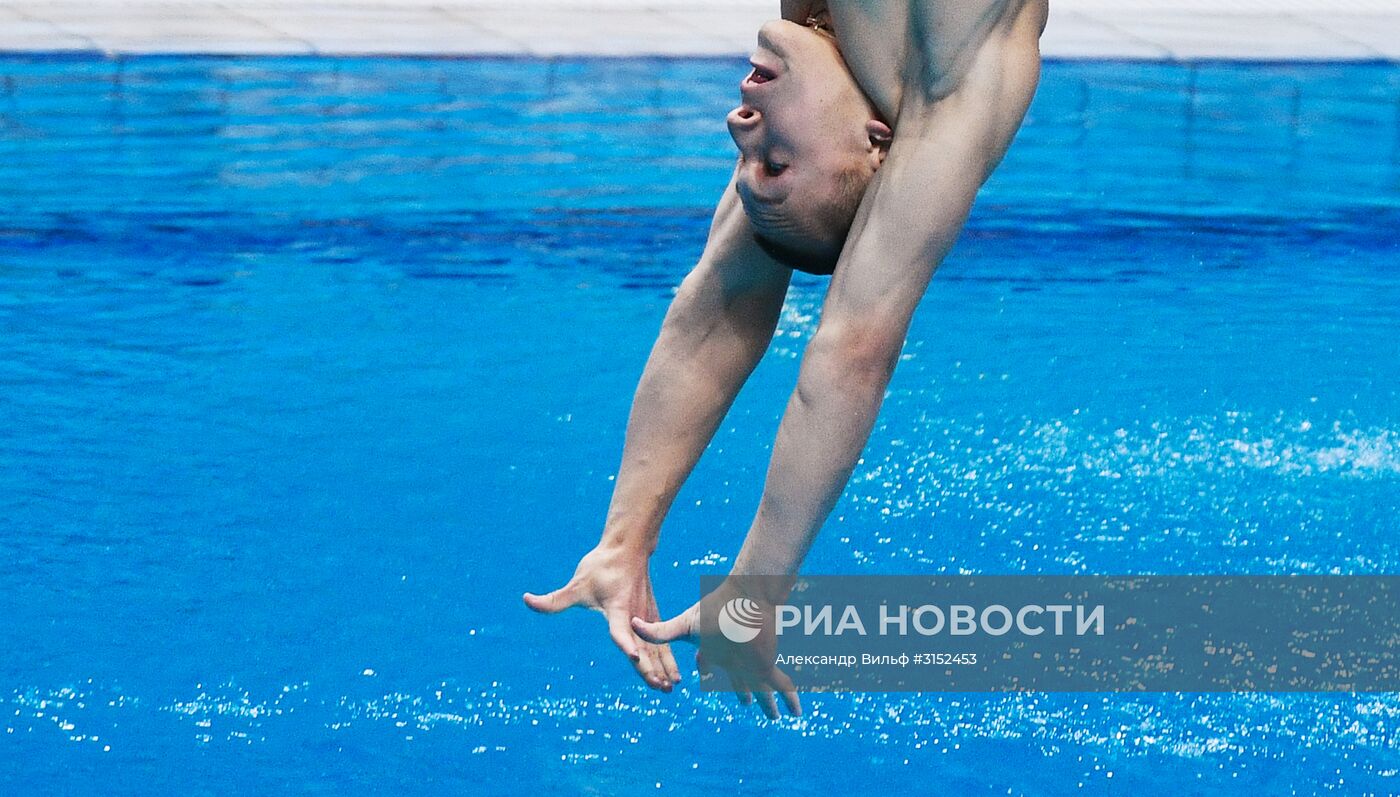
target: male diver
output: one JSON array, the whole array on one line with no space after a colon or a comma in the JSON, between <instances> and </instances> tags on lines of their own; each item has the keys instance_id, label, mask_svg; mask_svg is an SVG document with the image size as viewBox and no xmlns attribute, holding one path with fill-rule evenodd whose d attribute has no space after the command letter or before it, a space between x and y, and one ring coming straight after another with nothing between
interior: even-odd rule
<instances>
[{"instance_id":1,"label":"male diver","mask_svg":"<svg viewBox=\"0 0 1400 797\"><path fill-rule=\"evenodd\" d=\"M1006 152L1034 95L1040 72L1039 40L1047 17L1047 0L783 0L781 19L760 29L751 72L741 85L742 102L726 119L741 156L730 184L720 201L700 261L681 283L634 395L620 466L600 542L581 559L571 580L550 594L523 596L528 607L547 614L578 606L603 612L613 641L649 685L667 692L681 678L668 642L706 640L707 656L697 660L702 674L724 669L743 702L757 700L768 717L778 716L776 693L793 715L802 710L790 679L774 665L771 638L766 644L728 645L712 626L715 606L739 594L767 604L782 601L783 594L749 595L740 578L662 623L649 579L649 560L666 513L741 387L770 344L793 269L832 274L817 329L807 347L775 441L760 505L730 574L794 576L851 475L871 431L917 303L959 234L980 188Z\"/></svg>"}]
</instances>

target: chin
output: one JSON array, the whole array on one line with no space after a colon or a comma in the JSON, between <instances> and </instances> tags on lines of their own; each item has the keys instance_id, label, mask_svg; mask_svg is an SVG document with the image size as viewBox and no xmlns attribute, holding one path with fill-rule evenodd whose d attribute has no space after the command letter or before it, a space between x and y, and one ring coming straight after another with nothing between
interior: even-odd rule
<instances>
[{"instance_id":1,"label":"chin","mask_svg":"<svg viewBox=\"0 0 1400 797\"><path fill-rule=\"evenodd\" d=\"M761 233L755 235L756 242L767 254L779 263L793 270L815 275L824 276L833 274L839 258L839 248L833 253L826 251L819 251L793 246L777 240L764 237Z\"/></svg>"}]
</instances>

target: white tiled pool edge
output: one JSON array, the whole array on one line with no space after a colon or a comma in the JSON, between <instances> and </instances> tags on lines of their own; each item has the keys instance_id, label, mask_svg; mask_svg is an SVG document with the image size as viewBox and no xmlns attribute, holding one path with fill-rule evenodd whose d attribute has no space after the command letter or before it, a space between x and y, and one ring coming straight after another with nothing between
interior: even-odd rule
<instances>
[{"instance_id":1,"label":"white tiled pool edge","mask_svg":"<svg viewBox=\"0 0 1400 797\"><path fill-rule=\"evenodd\" d=\"M139 53L513 55L738 55L750 50L757 25L776 14L778 0L438 0L314 0L307 2L247 0L0 0L0 51ZM1400 0L1051 0L1051 20L1041 46L1047 58L1321 60L1400 60Z\"/></svg>"}]
</instances>

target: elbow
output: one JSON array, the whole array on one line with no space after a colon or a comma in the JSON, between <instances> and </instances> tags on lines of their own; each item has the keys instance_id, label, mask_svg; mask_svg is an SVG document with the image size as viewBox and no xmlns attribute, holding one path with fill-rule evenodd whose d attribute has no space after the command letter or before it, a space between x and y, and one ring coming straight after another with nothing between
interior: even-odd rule
<instances>
[{"instance_id":1,"label":"elbow","mask_svg":"<svg viewBox=\"0 0 1400 797\"><path fill-rule=\"evenodd\" d=\"M808 349L808 357L811 364L829 384L855 390L865 389L883 392L892 375L901 353L904 341L903 330L864 322L824 322L814 335Z\"/></svg>"}]
</instances>

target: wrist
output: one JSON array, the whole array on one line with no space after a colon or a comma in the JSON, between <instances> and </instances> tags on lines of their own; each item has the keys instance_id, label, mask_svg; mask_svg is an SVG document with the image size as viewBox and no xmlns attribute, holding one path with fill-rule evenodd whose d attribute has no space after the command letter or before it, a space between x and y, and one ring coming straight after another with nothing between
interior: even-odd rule
<instances>
[{"instance_id":1,"label":"wrist","mask_svg":"<svg viewBox=\"0 0 1400 797\"><path fill-rule=\"evenodd\" d=\"M796 582L796 575L750 574L742 574L731 571L725 582L726 590L736 595L749 598L770 605L785 604Z\"/></svg>"},{"instance_id":2,"label":"wrist","mask_svg":"<svg viewBox=\"0 0 1400 797\"><path fill-rule=\"evenodd\" d=\"M639 558L647 561L655 552L657 540L655 535L643 533L626 531L610 527L605 530L596 548L613 554Z\"/></svg>"},{"instance_id":3,"label":"wrist","mask_svg":"<svg viewBox=\"0 0 1400 797\"><path fill-rule=\"evenodd\" d=\"M752 578L776 578L783 577L793 579L797 576L801 562L793 556L791 551L773 550L768 546L755 544L753 530L736 556L729 575L733 577Z\"/></svg>"}]
</instances>

